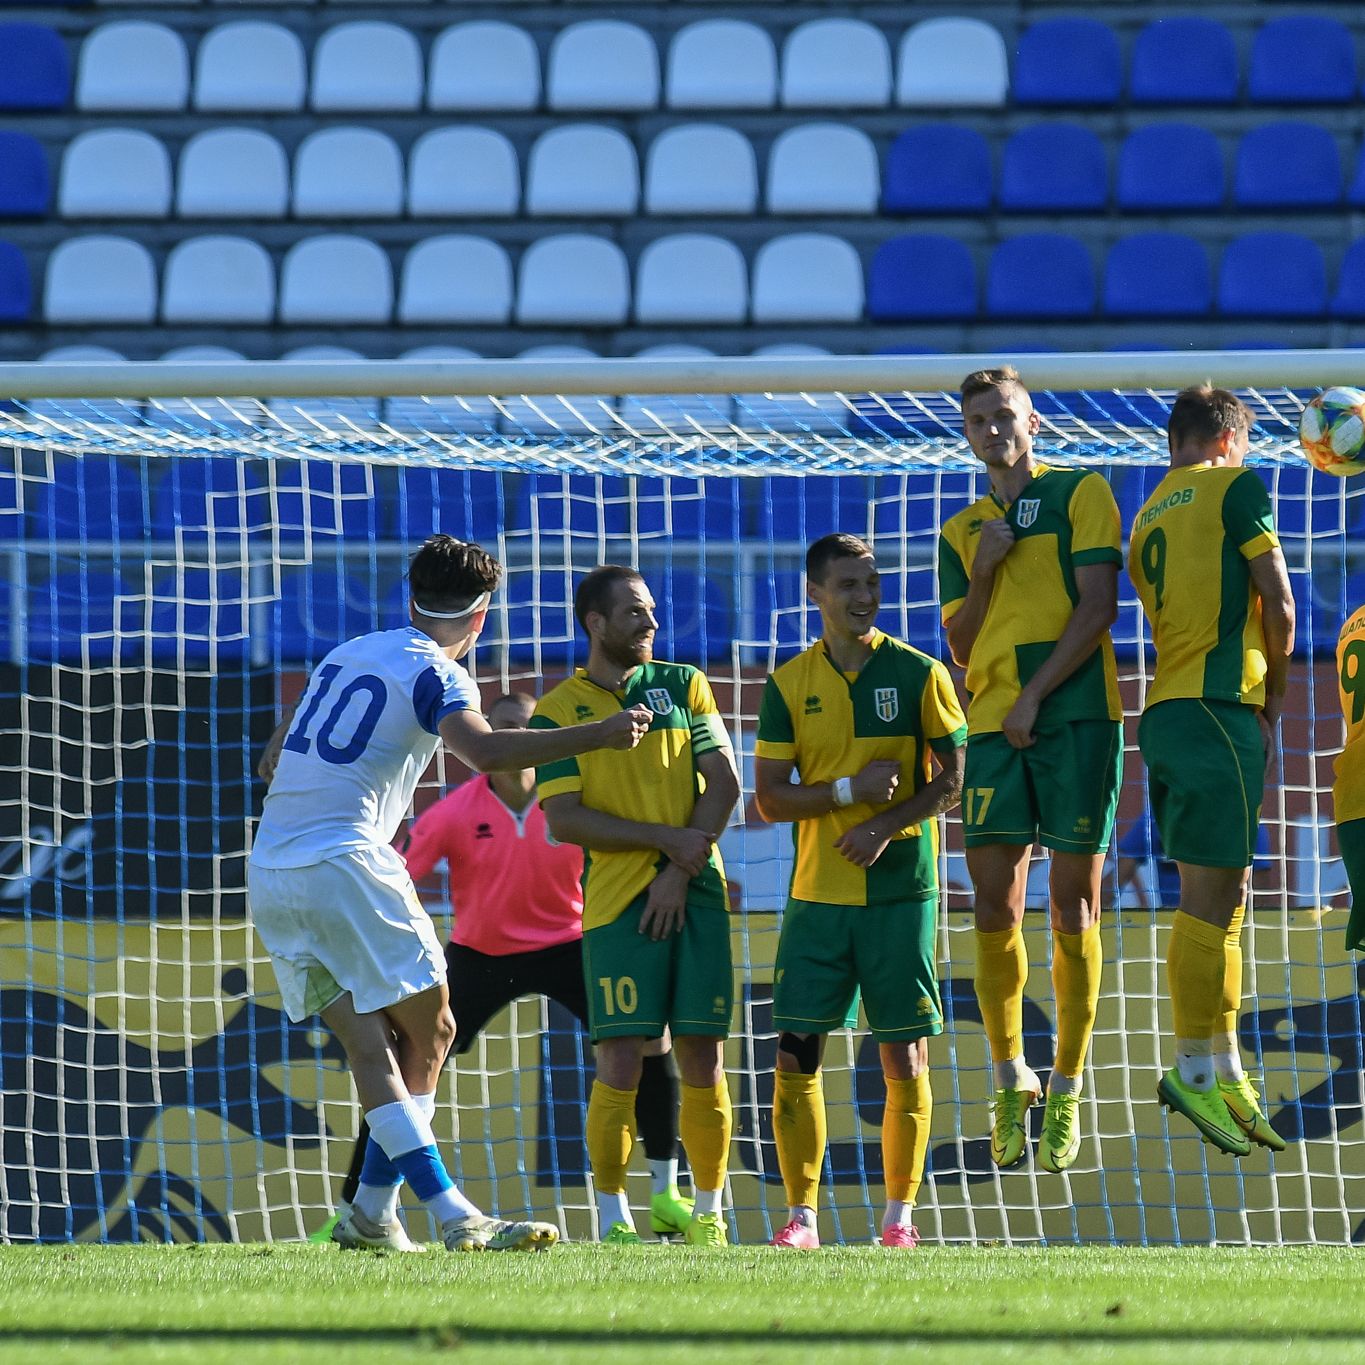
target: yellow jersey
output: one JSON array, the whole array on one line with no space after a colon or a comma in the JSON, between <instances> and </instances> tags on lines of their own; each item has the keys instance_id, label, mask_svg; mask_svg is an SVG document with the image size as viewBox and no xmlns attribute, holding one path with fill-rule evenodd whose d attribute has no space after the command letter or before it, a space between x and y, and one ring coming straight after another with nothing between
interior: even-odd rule
<instances>
[{"instance_id":1,"label":"yellow jersey","mask_svg":"<svg viewBox=\"0 0 1365 1365\"><path fill-rule=\"evenodd\" d=\"M1339 824L1365 817L1365 607L1361 607L1343 624L1336 651L1337 672L1343 715L1346 725L1346 744L1334 764L1334 819Z\"/></svg>"}]
</instances>

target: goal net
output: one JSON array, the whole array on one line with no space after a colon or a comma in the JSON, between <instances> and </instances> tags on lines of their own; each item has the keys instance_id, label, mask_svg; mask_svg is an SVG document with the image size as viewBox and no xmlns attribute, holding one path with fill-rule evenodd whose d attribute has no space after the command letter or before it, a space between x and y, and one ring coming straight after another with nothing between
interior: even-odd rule
<instances>
[{"instance_id":1,"label":"goal net","mask_svg":"<svg viewBox=\"0 0 1365 1365\"><path fill-rule=\"evenodd\" d=\"M541 693L582 658L570 608L575 577L601 561L638 565L659 603L658 656L702 665L712 681L741 763L745 798L722 842L737 901L733 922L738 1001L727 1059L736 1118L729 1193L739 1240L764 1241L786 1216L771 1132L771 973L790 865L790 830L762 824L751 803L756 706L767 672L819 633L800 573L808 541L835 528L871 538L883 576L882 628L943 658L934 569L937 529L988 487L960 437L955 383L984 358L810 358L796 359L329 365L0 366L0 1240L284 1239L308 1235L338 1199L359 1114L339 1049L316 1021L291 1027L249 920L244 865L263 794L254 763L282 705L298 696L309 670L338 640L403 620L406 558L434 530L486 544L508 571L471 665L487 702L505 689ZM1025 357L1018 362L1043 417L1042 459L1097 467L1112 483L1126 526L1163 471L1166 416L1176 388L1209 377L1243 391L1256 416L1252 460L1272 492L1300 615L1291 693L1267 791L1248 930L1242 1048L1288 1151L1229 1162L1165 1119L1153 1096L1170 1019L1162 966L1175 898L1151 846L1135 727L1130 722L1116 856L1106 866L1104 994L1085 1088L1083 1153L1068 1175L994 1171L988 1155L990 1064L972 987L971 901L956 815L946 822L940 952L947 1031L930 1046L936 1098L928 1172L915 1219L927 1240L1025 1242L1344 1242L1365 1239L1365 1141L1359 972L1343 947L1345 884L1330 832L1330 763L1343 738L1331 655L1340 621L1363 599L1360 489L1309 471L1293 440L1301 406L1318 387L1351 380L1358 356L1328 353ZM576 1239L596 1231L582 1133L591 1054L560 1010L531 999L504 1013L444 1077L437 1131L457 1178L489 1210L547 1217ZM833 1037L827 1057L830 1145L821 1198L828 1232L866 1243L880 1211L882 1083L875 1044L857 1031ZM1044 864L1030 871L1026 1058L1042 1071L1053 1046ZM1123 578L1116 646L1129 721L1140 711L1152 664L1133 587ZM439 758L419 789L421 810L464 774ZM421 890L443 926L449 911L440 874Z\"/></svg>"}]
</instances>

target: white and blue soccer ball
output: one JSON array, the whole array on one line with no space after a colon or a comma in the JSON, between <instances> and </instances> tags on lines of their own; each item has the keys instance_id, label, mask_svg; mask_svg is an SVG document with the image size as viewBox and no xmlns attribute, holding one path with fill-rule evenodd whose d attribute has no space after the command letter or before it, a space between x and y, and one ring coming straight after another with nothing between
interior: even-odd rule
<instances>
[{"instance_id":1,"label":"white and blue soccer ball","mask_svg":"<svg viewBox=\"0 0 1365 1365\"><path fill-rule=\"evenodd\" d=\"M1343 477L1365 471L1365 391L1345 386L1329 388L1308 403L1300 420L1299 432L1302 449L1313 466L1322 472Z\"/></svg>"}]
</instances>

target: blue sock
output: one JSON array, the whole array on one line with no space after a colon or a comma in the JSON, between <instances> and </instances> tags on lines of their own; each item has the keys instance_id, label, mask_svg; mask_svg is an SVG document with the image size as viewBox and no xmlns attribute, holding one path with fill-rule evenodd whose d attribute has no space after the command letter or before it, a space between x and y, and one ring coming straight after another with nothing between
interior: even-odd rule
<instances>
[{"instance_id":1,"label":"blue sock","mask_svg":"<svg viewBox=\"0 0 1365 1365\"><path fill-rule=\"evenodd\" d=\"M434 1144L409 1151L397 1157L394 1164L400 1179L406 1179L414 1193L424 1202L453 1187L453 1182L445 1168L438 1151Z\"/></svg>"},{"instance_id":2,"label":"blue sock","mask_svg":"<svg viewBox=\"0 0 1365 1365\"><path fill-rule=\"evenodd\" d=\"M365 1156L360 1177L360 1183L375 1187L391 1187L399 1185L403 1182L404 1176L385 1153L380 1143L371 1136L367 1144Z\"/></svg>"}]
</instances>

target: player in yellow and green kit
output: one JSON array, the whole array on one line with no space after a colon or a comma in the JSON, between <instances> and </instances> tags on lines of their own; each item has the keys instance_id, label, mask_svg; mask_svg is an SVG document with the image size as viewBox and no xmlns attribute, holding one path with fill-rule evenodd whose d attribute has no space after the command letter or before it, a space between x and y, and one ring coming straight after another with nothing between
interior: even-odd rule
<instances>
[{"instance_id":1,"label":"player in yellow and green kit","mask_svg":"<svg viewBox=\"0 0 1365 1365\"><path fill-rule=\"evenodd\" d=\"M1049 849L1053 982L1056 1004L1056 1048L1038 1153L1041 1166L1057 1172L1072 1166L1080 1148L1079 1101L1084 1063L1095 1021L1102 967L1099 927L1102 866L1114 825L1122 763L1121 709L1110 629L1117 614L1117 575L1121 562L1119 513L1107 482L1098 473L1042 465L1032 451L1040 419L1016 371L1008 367L967 375L961 391L964 434L989 474L991 493L946 522L938 541L941 615L954 661L966 668L969 732L962 808L967 862L975 893L976 991L995 1069L991 1157L1002 1170L1020 1162L1028 1149L1027 1112L1044 1087L1023 1056L1022 1006L1029 964L1022 931L1029 860L1035 841Z\"/></svg>"},{"instance_id":2,"label":"player in yellow and green kit","mask_svg":"<svg viewBox=\"0 0 1365 1365\"><path fill-rule=\"evenodd\" d=\"M1162 1102L1191 1120L1206 1139L1232 1156L1246 1155L1252 1141L1279 1151L1286 1145L1270 1126L1242 1066L1237 1044L1242 968L1240 937L1262 799L1268 751L1283 705L1294 632L1294 606L1266 487L1255 472L1241 467L1249 447L1250 412L1233 393L1204 386L1178 394L1167 425L1171 468L1135 517L1128 566L1152 630L1157 665L1138 730L1151 802L1166 852L1178 865L1181 891L1166 960L1175 1034L1176 1066L1164 1073L1157 1092Z\"/></svg>"},{"instance_id":3,"label":"player in yellow and green kit","mask_svg":"<svg viewBox=\"0 0 1365 1365\"><path fill-rule=\"evenodd\" d=\"M586 1139L605 1242L639 1243L625 1191L642 1058L648 1045L670 1029L681 1074L680 1135L690 1164L696 1203L684 1236L691 1246L724 1246L728 1238L721 1205L731 1130L731 1104L723 1069L723 1046L730 1029L733 992L728 896L719 853L714 847L740 795L733 754L708 681L697 668L654 660L654 599L636 570L608 564L587 574L575 591L575 616L589 639L588 663L539 701L530 728L562 728L645 704L654 716L630 764L598 762L597 755L539 767L536 780L545 817L554 838L585 848L583 950L591 1036L596 1047L596 1075L588 1110Z\"/></svg>"},{"instance_id":4,"label":"player in yellow and green kit","mask_svg":"<svg viewBox=\"0 0 1365 1365\"><path fill-rule=\"evenodd\" d=\"M881 1244L910 1250L919 1240L910 1218L923 1173L932 1109L926 1038L943 1030L936 966L938 817L960 798L966 723L944 665L875 629L881 585L871 548L855 536L834 533L811 544L806 561L808 592L822 614L822 638L768 678L760 711L756 747L755 797L764 819L796 823L796 861L777 954L773 1022L779 1033L773 1121L779 1161L790 1204L789 1220L772 1245L794 1249L818 1248L815 1205L827 1138L820 1065L827 1033L854 1023L859 988L887 1084L881 1145L887 1198Z\"/></svg>"},{"instance_id":5,"label":"player in yellow and green kit","mask_svg":"<svg viewBox=\"0 0 1365 1365\"><path fill-rule=\"evenodd\" d=\"M1333 793L1334 811L1339 847L1351 886L1352 904L1347 929L1347 948L1365 952L1365 607L1360 607L1343 625L1336 652L1338 681L1346 730L1346 743L1335 764Z\"/></svg>"}]
</instances>

